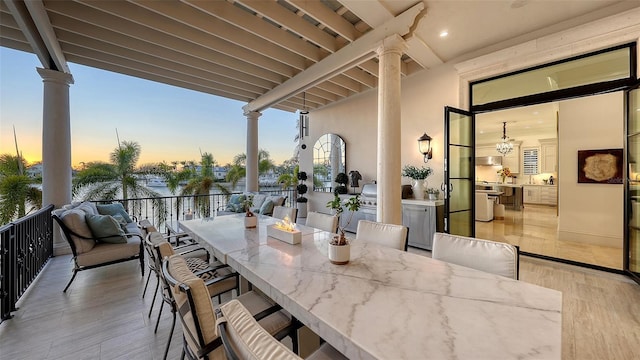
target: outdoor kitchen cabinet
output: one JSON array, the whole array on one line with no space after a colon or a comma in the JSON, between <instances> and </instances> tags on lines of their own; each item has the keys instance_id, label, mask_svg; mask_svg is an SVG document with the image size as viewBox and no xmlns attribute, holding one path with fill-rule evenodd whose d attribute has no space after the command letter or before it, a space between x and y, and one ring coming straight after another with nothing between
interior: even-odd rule
<instances>
[{"instance_id":1,"label":"outdoor kitchen cabinet","mask_svg":"<svg viewBox=\"0 0 640 360\"><path fill-rule=\"evenodd\" d=\"M432 250L432 245L433 237L436 231L444 231L444 214L443 201L431 201L409 200L402 200L402 211L403 225L409 228L408 237L408 245L428 250Z\"/></svg>"}]
</instances>

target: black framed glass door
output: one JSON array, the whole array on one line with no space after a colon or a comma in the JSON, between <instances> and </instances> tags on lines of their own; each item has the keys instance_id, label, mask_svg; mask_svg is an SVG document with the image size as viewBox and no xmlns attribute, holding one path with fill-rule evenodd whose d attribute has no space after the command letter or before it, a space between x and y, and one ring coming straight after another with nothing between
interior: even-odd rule
<instances>
[{"instance_id":1,"label":"black framed glass door","mask_svg":"<svg viewBox=\"0 0 640 360\"><path fill-rule=\"evenodd\" d=\"M624 254L624 268L636 282L640 283L640 88L639 90L640 82L638 82L633 89L627 91L626 98L627 122L626 131L627 129L627 183L625 195L626 223Z\"/></svg>"},{"instance_id":2,"label":"black framed glass door","mask_svg":"<svg viewBox=\"0 0 640 360\"><path fill-rule=\"evenodd\" d=\"M470 112L450 107L445 107L445 119L444 126L446 143L445 148L445 165L444 182L442 187L445 203L445 232L456 235L475 237L475 220L474 204L475 184L474 180L475 162L475 116Z\"/></svg>"}]
</instances>

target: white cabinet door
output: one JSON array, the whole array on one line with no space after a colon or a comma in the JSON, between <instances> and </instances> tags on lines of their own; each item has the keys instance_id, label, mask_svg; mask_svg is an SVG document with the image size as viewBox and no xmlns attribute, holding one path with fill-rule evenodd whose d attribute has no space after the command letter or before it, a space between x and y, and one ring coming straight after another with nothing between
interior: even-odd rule
<instances>
[{"instance_id":1,"label":"white cabinet door","mask_svg":"<svg viewBox=\"0 0 640 360\"><path fill-rule=\"evenodd\" d=\"M550 205L557 205L557 188L553 186L544 186L540 188L540 202L541 204Z\"/></svg>"},{"instance_id":2,"label":"white cabinet door","mask_svg":"<svg viewBox=\"0 0 640 360\"><path fill-rule=\"evenodd\" d=\"M543 140L541 138L540 142L541 146L540 171L542 173L552 173L557 171L557 143L555 139L551 139Z\"/></svg>"},{"instance_id":3,"label":"white cabinet door","mask_svg":"<svg viewBox=\"0 0 640 360\"><path fill-rule=\"evenodd\" d=\"M523 201L524 203L537 204L540 202L540 188L537 186L523 186Z\"/></svg>"},{"instance_id":4,"label":"white cabinet door","mask_svg":"<svg viewBox=\"0 0 640 360\"><path fill-rule=\"evenodd\" d=\"M503 167L509 167L510 171L515 174L520 174L520 164L521 160L520 145L515 143L514 144L514 150L510 153L503 157Z\"/></svg>"}]
</instances>

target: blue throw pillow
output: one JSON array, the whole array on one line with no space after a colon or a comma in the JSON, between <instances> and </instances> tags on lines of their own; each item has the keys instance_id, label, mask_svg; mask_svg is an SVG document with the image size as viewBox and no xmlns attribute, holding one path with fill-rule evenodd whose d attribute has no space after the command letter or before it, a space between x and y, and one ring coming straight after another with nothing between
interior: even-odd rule
<instances>
[{"instance_id":1,"label":"blue throw pillow","mask_svg":"<svg viewBox=\"0 0 640 360\"><path fill-rule=\"evenodd\" d=\"M244 202L246 198L244 194L233 194L229 199L225 210L227 211L236 212L240 212L244 211L244 209L243 202Z\"/></svg>"},{"instance_id":2,"label":"blue throw pillow","mask_svg":"<svg viewBox=\"0 0 640 360\"><path fill-rule=\"evenodd\" d=\"M127 239L118 221L113 216L107 215L86 215L86 221L93 235L98 241L110 243L127 243Z\"/></svg>"},{"instance_id":3,"label":"blue throw pillow","mask_svg":"<svg viewBox=\"0 0 640 360\"><path fill-rule=\"evenodd\" d=\"M111 204L98 204L97 207L98 213L101 215L112 215L120 214L124 218L127 223L132 223L132 220L127 213L121 203L113 203Z\"/></svg>"},{"instance_id":4,"label":"blue throw pillow","mask_svg":"<svg viewBox=\"0 0 640 360\"><path fill-rule=\"evenodd\" d=\"M267 215L272 213L274 207L274 203L270 200L265 200L261 207L259 212L260 214Z\"/></svg>"}]
</instances>

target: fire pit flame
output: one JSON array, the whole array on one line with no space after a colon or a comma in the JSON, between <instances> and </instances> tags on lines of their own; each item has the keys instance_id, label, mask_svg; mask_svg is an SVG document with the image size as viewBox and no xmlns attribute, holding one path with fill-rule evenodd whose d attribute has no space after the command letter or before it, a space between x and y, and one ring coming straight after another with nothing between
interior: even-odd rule
<instances>
[{"instance_id":1,"label":"fire pit flame","mask_svg":"<svg viewBox=\"0 0 640 360\"><path fill-rule=\"evenodd\" d=\"M290 232L294 232L295 230L295 223L291 222L290 218L288 216L284 216L286 217L281 221L279 221L275 224L275 228L281 230Z\"/></svg>"}]
</instances>

